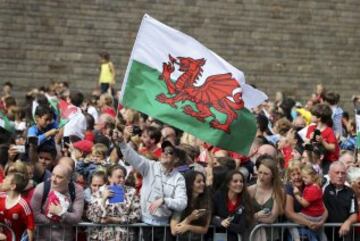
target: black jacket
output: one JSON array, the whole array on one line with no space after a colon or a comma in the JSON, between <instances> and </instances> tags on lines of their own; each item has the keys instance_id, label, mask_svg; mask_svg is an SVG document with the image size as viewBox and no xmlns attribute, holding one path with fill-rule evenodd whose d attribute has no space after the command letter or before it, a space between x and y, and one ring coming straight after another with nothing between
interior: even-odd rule
<instances>
[{"instance_id":1,"label":"black jacket","mask_svg":"<svg viewBox=\"0 0 360 241\"><path fill-rule=\"evenodd\" d=\"M212 223L217 227L216 232L228 232L228 241L237 241L237 234L243 235L243 234L250 229L250 225L246 221L246 215L248 211L242 204L239 205L234 213L229 213L227 209L227 205L228 199L227 195L228 194L221 190L215 193L213 201L213 218ZM230 226L227 230L221 226L221 221L231 216L235 217L231 222Z\"/></svg>"}]
</instances>

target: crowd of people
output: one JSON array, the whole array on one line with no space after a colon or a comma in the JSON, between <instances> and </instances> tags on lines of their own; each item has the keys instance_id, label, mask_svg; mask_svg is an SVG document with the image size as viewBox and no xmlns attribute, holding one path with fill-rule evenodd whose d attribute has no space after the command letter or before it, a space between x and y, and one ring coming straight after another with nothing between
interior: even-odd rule
<instances>
[{"instance_id":1,"label":"crowd of people","mask_svg":"<svg viewBox=\"0 0 360 241\"><path fill-rule=\"evenodd\" d=\"M242 155L216 147L174 127L119 104L113 90L114 69L109 64L109 55L102 55L102 70L110 79L104 82L86 98L81 91L71 89L67 82L53 82L47 86L33 89L26 94L24 105L12 95L12 83L3 84L0 106L1 113L0 144L0 222L6 224L15 232L16 240L23 238L41 240L73 240L77 234L80 240L135 240L141 234L137 228L126 228L127 224L142 223L149 225L142 228L143 241L173 240L176 236L183 240L217 239L208 226L215 226L215 234L225 234L227 241L248 240L251 230L259 223L271 224L280 222L295 223L302 226L288 228L284 231L261 228L255 234L255 240L302 240L319 241L352 240L359 231L350 227L360 219L360 176L359 159L356 148L356 125L352 115L340 108L340 94L327 91L319 84L314 93L304 105L279 93L273 101L267 101L252 111L257 119L257 133L248 155ZM91 228L82 236L71 231L78 222L90 222L105 225ZM0 235L0 240L10 240L10 233L4 227ZM341 223L334 229L323 229L324 223ZM354 97L354 105L359 106L360 99ZM58 224L50 229L48 224ZM118 226L105 224L123 224Z\"/></svg>"}]
</instances>

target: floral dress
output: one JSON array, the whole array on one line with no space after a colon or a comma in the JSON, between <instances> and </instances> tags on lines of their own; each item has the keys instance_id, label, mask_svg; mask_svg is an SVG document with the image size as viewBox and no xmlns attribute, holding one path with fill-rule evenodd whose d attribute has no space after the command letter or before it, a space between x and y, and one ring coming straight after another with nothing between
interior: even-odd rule
<instances>
[{"instance_id":1,"label":"floral dress","mask_svg":"<svg viewBox=\"0 0 360 241\"><path fill-rule=\"evenodd\" d=\"M92 202L90 203L86 212L86 217L94 223L101 223L101 219L105 217L117 217L121 219L119 223L124 225L128 224L135 223L140 219L141 214L140 201L139 197L136 193L136 191L133 187L124 186L125 195L124 202L118 203L109 203L107 200L104 207L101 199L102 193L104 189L102 188L97 192L93 194L94 197ZM89 240L106 241L134 241L136 232L132 228L109 226L110 227L89 228Z\"/></svg>"}]
</instances>

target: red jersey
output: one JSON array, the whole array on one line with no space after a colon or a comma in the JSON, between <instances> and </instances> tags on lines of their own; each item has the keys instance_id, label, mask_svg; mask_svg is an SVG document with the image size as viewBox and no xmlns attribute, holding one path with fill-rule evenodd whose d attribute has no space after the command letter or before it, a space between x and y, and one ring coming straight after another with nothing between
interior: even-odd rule
<instances>
[{"instance_id":1,"label":"red jersey","mask_svg":"<svg viewBox=\"0 0 360 241\"><path fill-rule=\"evenodd\" d=\"M321 135L324 141L325 141L330 144L335 144L335 150L330 152L331 151L326 151L324 159L331 162L339 160L340 148L336 138L335 134L332 128L328 127L326 127L322 132L321 130ZM306 136L309 140L311 136L311 135L315 130L316 129L316 125L312 125L308 127L308 128Z\"/></svg>"},{"instance_id":2,"label":"red jersey","mask_svg":"<svg viewBox=\"0 0 360 241\"><path fill-rule=\"evenodd\" d=\"M12 207L6 210L6 193L0 193L0 222L7 224L14 232L16 237L16 241L20 241L22 235L27 229L34 230L35 226L33 213L28 203L24 199L20 197L18 203ZM6 229L4 229L4 232L7 237L7 240L12 240L11 233Z\"/></svg>"},{"instance_id":3,"label":"red jersey","mask_svg":"<svg viewBox=\"0 0 360 241\"><path fill-rule=\"evenodd\" d=\"M307 207L302 209L301 212L309 216L316 217L321 216L324 212L325 210L323 201L322 196L323 196L322 191L322 190L319 185L313 184L312 184L305 186L305 187L303 191L303 198L311 204Z\"/></svg>"},{"instance_id":4,"label":"red jersey","mask_svg":"<svg viewBox=\"0 0 360 241\"><path fill-rule=\"evenodd\" d=\"M151 151L146 148L147 147L143 147L139 149L139 153L143 155L149 154L149 153L158 159L161 157L162 152L162 148L160 147L158 147Z\"/></svg>"}]
</instances>

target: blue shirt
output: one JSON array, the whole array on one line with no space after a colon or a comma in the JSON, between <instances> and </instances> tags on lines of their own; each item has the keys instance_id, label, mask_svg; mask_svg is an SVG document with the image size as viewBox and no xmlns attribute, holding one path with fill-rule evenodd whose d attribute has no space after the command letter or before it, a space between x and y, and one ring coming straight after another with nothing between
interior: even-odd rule
<instances>
[{"instance_id":1,"label":"blue shirt","mask_svg":"<svg viewBox=\"0 0 360 241\"><path fill-rule=\"evenodd\" d=\"M38 146L39 146L45 143L56 146L55 145L54 137L53 136L49 137L46 137L45 134L48 131L52 129L56 129L58 128L58 124L57 122L53 122L47 126L43 131L38 128L36 124L32 126L28 129L27 137L35 136L38 137Z\"/></svg>"}]
</instances>

